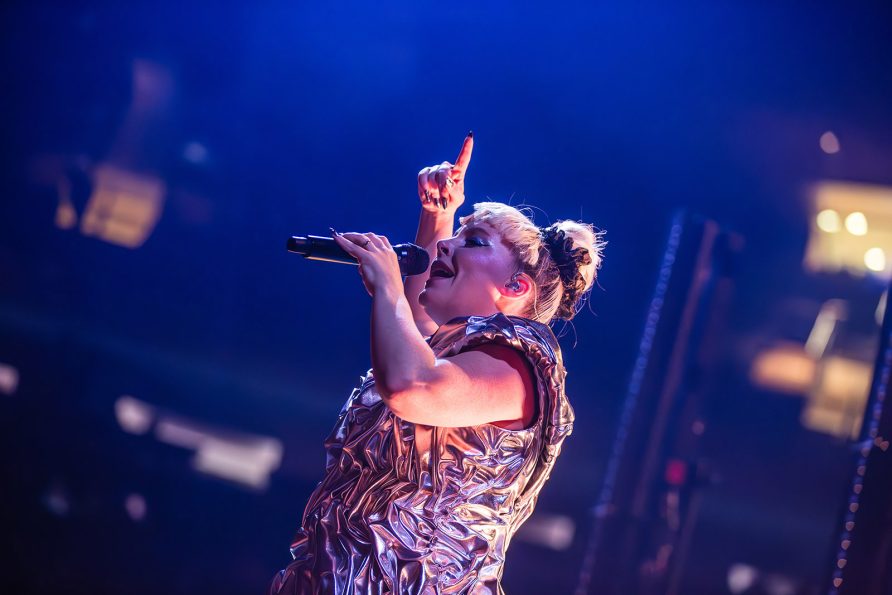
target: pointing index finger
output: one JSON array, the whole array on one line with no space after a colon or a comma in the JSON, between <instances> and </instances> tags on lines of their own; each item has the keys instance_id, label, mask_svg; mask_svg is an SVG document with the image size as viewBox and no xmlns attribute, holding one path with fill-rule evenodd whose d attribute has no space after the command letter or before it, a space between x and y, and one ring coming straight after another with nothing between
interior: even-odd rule
<instances>
[{"instance_id":1,"label":"pointing index finger","mask_svg":"<svg viewBox=\"0 0 892 595\"><path fill-rule=\"evenodd\" d=\"M470 162L473 149L473 133L469 132L464 141L461 149L453 168L453 173L457 174L459 179L463 178Z\"/></svg>"}]
</instances>

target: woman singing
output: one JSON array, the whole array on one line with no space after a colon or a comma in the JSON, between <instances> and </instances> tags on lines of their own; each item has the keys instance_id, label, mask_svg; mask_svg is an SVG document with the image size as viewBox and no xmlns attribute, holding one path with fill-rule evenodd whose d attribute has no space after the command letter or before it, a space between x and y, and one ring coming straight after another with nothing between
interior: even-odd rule
<instances>
[{"instance_id":1,"label":"woman singing","mask_svg":"<svg viewBox=\"0 0 892 595\"><path fill-rule=\"evenodd\" d=\"M570 320L596 277L604 243L590 225L565 220L541 229L517 209L494 201L475 204L471 215L460 218L461 228L453 235L454 214L464 201L464 181L474 141L469 133L456 162L422 169L417 179L422 211L416 243L426 248L434 260L427 274L402 278L395 253L386 237L368 233L335 233L336 242L358 260L361 278L371 298L371 368L347 401L326 443L326 474L309 499L291 551L294 561L274 577L270 594L502 593L500 581L509 540L530 514L573 422L573 412L564 392L565 371L558 343L548 324L557 319Z\"/></svg>"}]
</instances>

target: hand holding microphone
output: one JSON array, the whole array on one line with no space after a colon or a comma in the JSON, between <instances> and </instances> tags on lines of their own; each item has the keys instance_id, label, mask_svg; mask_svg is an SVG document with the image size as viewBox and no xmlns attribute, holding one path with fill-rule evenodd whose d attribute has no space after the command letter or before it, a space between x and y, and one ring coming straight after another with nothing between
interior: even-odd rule
<instances>
[{"instance_id":1,"label":"hand holding microphone","mask_svg":"<svg viewBox=\"0 0 892 595\"><path fill-rule=\"evenodd\" d=\"M339 233L332 229L333 236L338 245L355 258L359 265L359 272L368 293L373 297L380 294L394 298L404 294L400 263L395 250L386 237L372 233ZM426 252L420 249L427 256Z\"/></svg>"}]
</instances>

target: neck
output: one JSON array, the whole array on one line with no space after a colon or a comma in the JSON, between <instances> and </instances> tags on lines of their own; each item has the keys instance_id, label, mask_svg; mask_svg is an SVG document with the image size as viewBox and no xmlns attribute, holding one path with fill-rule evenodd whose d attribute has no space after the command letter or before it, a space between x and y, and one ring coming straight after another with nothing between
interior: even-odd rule
<instances>
[{"instance_id":1,"label":"neck","mask_svg":"<svg viewBox=\"0 0 892 595\"><path fill-rule=\"evenodd\" d=\"M428 312L428 314L439 327L457 317L474 316L480 316L485 317L500 312L501 310L493 304L492 307L486 308L477 308L472 312L466 312L452 311L433 313Z\"/></svg>"}]
</instances>

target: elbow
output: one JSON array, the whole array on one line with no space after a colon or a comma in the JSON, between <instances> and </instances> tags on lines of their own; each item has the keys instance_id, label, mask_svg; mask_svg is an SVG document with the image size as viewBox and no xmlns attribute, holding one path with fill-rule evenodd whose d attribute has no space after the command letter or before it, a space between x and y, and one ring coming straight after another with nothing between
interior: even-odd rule
<instances>
[{"instance_id":1,"label":"elbow","mask_svg":"<svg viewBox=\"0 0 892 595\"><path fill-rule=\"evenodd\" d=\"M425 398L428 393L429 385L425 382L415 379L404 378L390 381L378 386L378 392L384 402L395 415L407 421L414 421L414 412L430 400Z\"/></svg>"}]
</instances>

